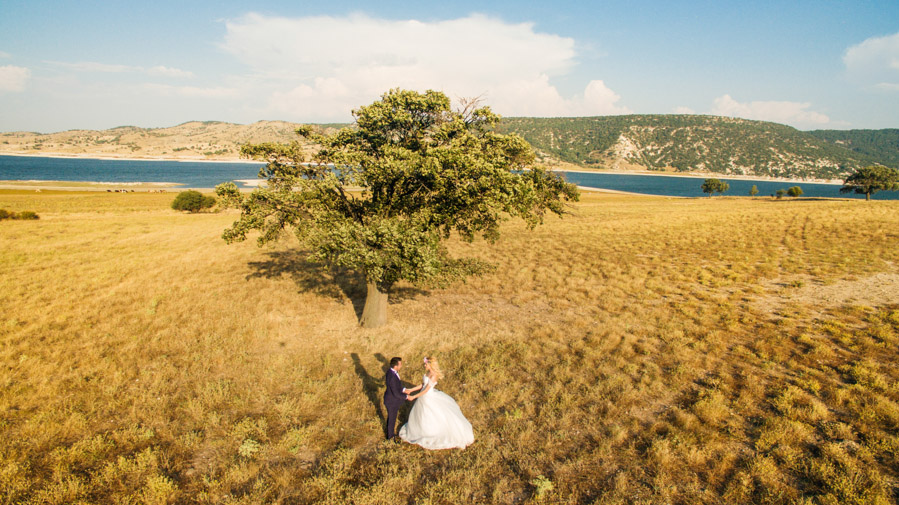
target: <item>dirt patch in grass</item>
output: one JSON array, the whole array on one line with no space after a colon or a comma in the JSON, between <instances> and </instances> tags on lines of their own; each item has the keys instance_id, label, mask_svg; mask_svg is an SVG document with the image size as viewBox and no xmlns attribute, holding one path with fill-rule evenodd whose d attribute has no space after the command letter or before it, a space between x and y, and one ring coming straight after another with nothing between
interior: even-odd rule
<instances>
[{"instance_id":1,"label":"dirt patch in grass","mask_svg":"<svg viewBox=\"0 0 899 505\"><path fill-rule=\"evenodd\" d=\"M830 283L807 277L788 280L779 279L766 282L764 287L766 294L756 299L753 305L764 312L775 313L792 304L800 304L813 310L822 311L832 308L849 305L874 307L899 301L899 273L891 272L882 272L865 277L845 279Z\"/></svg>"}]
</instances>

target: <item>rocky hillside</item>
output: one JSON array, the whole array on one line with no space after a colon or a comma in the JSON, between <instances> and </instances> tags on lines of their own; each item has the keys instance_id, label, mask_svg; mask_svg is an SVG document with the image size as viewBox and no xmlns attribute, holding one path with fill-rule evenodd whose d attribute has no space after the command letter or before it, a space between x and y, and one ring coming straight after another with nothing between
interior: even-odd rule
<instances>
[{"instance_id":1,"label":"rocky hillside","mask_svg":"<svg viewBox=\"0 0 899 505\"><path fill-rule=\"evenodd\" d=\"M707 172L723 174L812 179L826 179L841 178L856 168L875 163L885 163L882 157L854 151L782 124L712 116L686 115L630 115L618 116L570 118L507 118L502 125L503 131L518 133L530 142L547 161L557 160L595 168L684 172Z\"/></svg>"},{"instance_id":2,"label":"rocky hillside","mask_svg":"<svg viewBox=\"0 0 899 505\"><path fill-rule=\"evenodd\" d=\"M858 167L877 163L899 167L899 130L864 130L803 132L782 124L712 116L686 115L629 115L618 116L566 118L505 118L499 127L500 131L520 134L534 146L543 162L549 164L604 169L706 173L811 179L840 179ZM220 122L189 122L174 127L149 129L128 126L102 131L76 130L50 134L22 132L0 133L0 154L54 154L101 157L237 160L241 144L267 141L288 142L298 139L293 132L299 124L277 121L261 121L247 126ZM327 131L346 125L317 125Z\"/></svg>"},{"instance_id":3,"label":"rocky hillside","mask_svg":"<svg viewBox=\"0 0 899 505\"><path fill-rule=\"evenodd\" d=\"M261 121L248 125L242 125L220 122L190 122L167 128L144 128L125 126L102 131L86 130L77 130L48 134L26 132L0 133L0 153L11 154L52 154L132 158L162 158L192 160L202 159L215 160L239 160L240 146L246 143L271 142L289 142L297 139L294 130L300 125L281 121Z\"/></svg>"}]
</instances>

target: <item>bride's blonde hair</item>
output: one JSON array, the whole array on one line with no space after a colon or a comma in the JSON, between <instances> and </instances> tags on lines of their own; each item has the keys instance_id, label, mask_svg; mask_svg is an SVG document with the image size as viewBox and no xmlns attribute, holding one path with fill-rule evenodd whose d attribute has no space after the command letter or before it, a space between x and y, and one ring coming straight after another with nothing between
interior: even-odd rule
<instances>
[{"instance_id":1,"label":"bride's blonde hair","mask_svg":"<svg viewBox=\"0 0 899 505\"><path fill-rule=\"evenodd\" d=\"M440 368L438 360L434 357L426 357L428 365L430 365L431 373L435 381L441 380L444 376L444 375Z\"/></svg>"}]
</instances>

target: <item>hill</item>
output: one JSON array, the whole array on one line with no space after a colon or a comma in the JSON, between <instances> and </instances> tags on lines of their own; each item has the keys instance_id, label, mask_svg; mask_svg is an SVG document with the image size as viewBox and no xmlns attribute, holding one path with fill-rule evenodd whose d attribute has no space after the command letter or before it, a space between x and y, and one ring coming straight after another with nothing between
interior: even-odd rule
<instances>
[{"instance_id":1,"label":"hill","mask_svg":"<svg viewBox=\"0 0 899 505\"><path fill-rule=\"evenodd\" d=\"M240 146L246 143L273 142L289 142L296 139L294 132L298 124L281 121L261 121L247 125L210 121L202 122L194 121L167 128L143 128L132 126L124 126L102 131L92 130L76 130L47 134L31 132L0 133L0 154L58 154L90 157L157 158L192 160L239 160Z\"/></svg>"},{"instance_id":2,"label":"hill","mask_svg":"<svg viewBox=\"0 0 899 505\"><path fill-rule=\"evenodd\" d=\"M606 169L643 170L682 172L707 172L730 175L748 175L810 179L825 179L840 178L857 168L878 162L885 163L882 157L854 151L785 125L775 123L713 116L685 115L630 115L618 116L566 118L508 118L503 121L502 131L518 133L531 143L547 159Z\"/></svg>"},{"instance_id":3,"label":"hill","mask_svg":"<svg viewBox=\"0 0 899 505\"><path fill-rule=\"evenodd\" d=\"M535 147L542 162L554 166L572 164L577 167L620 170L682 172L809 179L840 179L858 167L877 163L899 167L899 130L864 130L803 132L783 124L713 116L687 115L630 115L618 116L559 118L505 118L498 128L503 132L520 134ZM53 154L96 157L238 160L241 145L250 142L289 142L297 139L293 131L300 124L280 121L261 121L248 125L214 122L190 122L167 128L144 128L125 126L102 131L77 130L48 134L28 132L0 133L0 154ZM327 124L317 126L326 131L345 125Z\"/></svg>"},{"instance_id":4,"label":"hill","mask_svg":"<svg viewBox=\"0 0 899 505\"><path fill-rule=\"evenodd\" d=\"M878 160L884 165L899 168L899 129L884 129L880 130L814 130L807 133L823 140L858 153L872 157Z\"/></svg>"}]
</instances>

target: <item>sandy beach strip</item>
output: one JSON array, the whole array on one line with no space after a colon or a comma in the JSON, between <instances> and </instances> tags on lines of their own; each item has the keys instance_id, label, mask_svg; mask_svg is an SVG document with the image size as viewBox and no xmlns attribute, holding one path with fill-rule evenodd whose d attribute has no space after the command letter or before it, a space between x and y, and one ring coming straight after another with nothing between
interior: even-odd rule
<instances>
[{"instance_id":1,"label":"sandy beach strip","mask_svg":"<svg viewBox=\"0 0 899 505\"><path fill-rule=\"evenodd\" d=\"M164 182L108 182L86 181L59 181L37 180L0 180L0 189L36 190L85 191L136 191L144 192L180 191L185 190L180 183Z\"/></svg>"},{"instance_id":2,"label":"sandy beach strip","mask_svg":"<svg viewBox=\"0 0 899 505\"><path fill-rule=\"evenodd\" d=\"M598 193L616 195L623 195L634 196L649 197L672 198L691 198L684 196L664 195L660 195L644 193L632 192L617 190L602 188L583 186L576 186L579 191L585 191L594 193Z\"/></svg>"}]
</instances>

